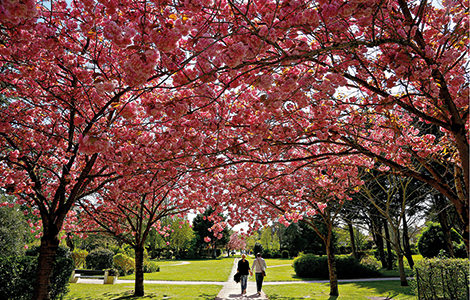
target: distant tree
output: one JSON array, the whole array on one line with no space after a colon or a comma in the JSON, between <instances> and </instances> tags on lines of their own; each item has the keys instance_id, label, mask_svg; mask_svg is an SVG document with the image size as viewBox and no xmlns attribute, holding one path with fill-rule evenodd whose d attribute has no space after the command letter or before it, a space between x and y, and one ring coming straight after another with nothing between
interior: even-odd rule
<instances>
[{"instance_id":1,"label":"distant tree","mask_svg":"<svg viewBox=\"0 0 470 300\"><path fill-rule=\"evenodd\" d=\"M303 222L290 224L285 230L282 237L282 241L281 248L289 251L291 256L296 256L300 252L312 253L319 254L325 254L325 246L322 240L314 230L308 225ZM320 222L316 222L316 225L321 232L326 233L326 226ZM333 235L333 244L336 245L336 235Z\"/></svg>"},{"instance_id":2,"label":"distant tree","mask_svg":"<svg viewBox=\"0 0 470 300\"><path fill-rule=\"evenodd\" d=\"M215 231L211 228L216 224L219 225L222 223L216 223L213 219L213 214L215 214L215 210L210 206L205 212L196 216L193 221L193 228L195 235L195 245L199 255L203 255L204 250L210 249L212 253L212 257L216 258L216 248L224 248L229 241L230 234L227 225L221 231L217 231L216 236L214 236ZM216 214L220 218L224 219L221 214Z\"/></svg>"},{"instance_id":3,"label":"distant tree","mask_svg":"<svg viewBox=\"0 0 470 300\"><path fill-rule=\"evenodd\" d=\"M230 251L243 250L247 249L246 248L246 242L244 238L238 233L232 233L232 236L231 234L230 239L226 246L227 251L227 255L230 256Z\"/></svg>"},{"instance_id":4,"label":"distant tree","mask_svg":"<svg viewBox=\"0 0 470 300\"><path fill-rule=\"evenodd\" d=\"M264 249L263 245L261 243L257 242L256 242L252 250L254 251L252 252L256 255L258 253L262 253Z\"/></svg>"}]
</instances>

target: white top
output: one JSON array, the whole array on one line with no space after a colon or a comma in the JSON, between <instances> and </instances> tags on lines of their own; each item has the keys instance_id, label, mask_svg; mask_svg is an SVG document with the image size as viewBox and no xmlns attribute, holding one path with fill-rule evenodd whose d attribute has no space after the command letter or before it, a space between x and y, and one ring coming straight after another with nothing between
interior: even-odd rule
<instances>
[{"instance_id":1,"label":"white top","mask_svg":"<svg viewBox=\"0 0 470 300\"><path fill-rule=\"evenodd\" d=\"M255 273L261 273L262 271L266 271L267 266L265 260L263 258L259 257L260 258L256 258L253 262L252 268Z\"/></svg>"}]
</instances>

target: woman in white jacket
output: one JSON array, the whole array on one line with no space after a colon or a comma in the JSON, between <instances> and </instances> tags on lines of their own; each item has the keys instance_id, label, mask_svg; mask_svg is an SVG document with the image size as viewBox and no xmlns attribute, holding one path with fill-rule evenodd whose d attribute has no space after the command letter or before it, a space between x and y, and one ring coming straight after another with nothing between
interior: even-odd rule
<instances>
[{"instance_id":1,"label":"woman in white jacket","mask_svg":"<svg viewBox=\"0 0 470 300\"><path fill-rule=\"evenodd\" d=\"M253 261L252 270L254 270L257 287L257 295L260 296L261 294L262 285L264 277L266 274L266 270L267 266L265 260L261 257L261 253L257 253L256 256L255 260Z\"/></svg>"}]
</instances>

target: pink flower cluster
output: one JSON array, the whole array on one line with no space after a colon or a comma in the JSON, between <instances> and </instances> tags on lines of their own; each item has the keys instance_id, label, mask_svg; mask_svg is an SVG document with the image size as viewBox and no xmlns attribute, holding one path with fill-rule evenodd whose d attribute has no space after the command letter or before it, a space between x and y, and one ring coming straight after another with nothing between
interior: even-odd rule
<instances>
[{"instance_id":1,"label":"pink flower cluster","mask_svg":"<svg viewBox=\"0 0 470 300\"><path fill-rule=\"evenodd\" d=\"M248 46L246 45L242 42L238 42L226 50L224 54L224 60L227 66L230 67L235 67L239 65L243 60L248 50Z\"/></svg>"},{"instance_id":2,"label":"pink flower cluster","mask_svg":"<svg viewBox=\"0 0 470 300\"><path fill-rule=\"evenodd\" d=\"M5 23L18 24L26 20L31 19L35 17L37 13L36 6L36 1L32 0L4 0L0 2L0 23Z\"/></svg>"},{"instance_id":3,"label":"pink flower cluster","mask_svg":"<svg viewBox=\"0 0 470 300\"><path fill-rule=\"evenodd\" d=\"M105 25L104 30L104 36L105 38L110 40L115 43L118 47L122 48L126 47L132 43L132 39L134 36L136 32L133 28L125 27L121 27L113 21L110 21Z\"/></svg>"},{"instance_id":4,"label":"pink flower cluster","mask_svg":"<svg viewBox=\"0 0 470 300\"><path fill-rule=\"evenodd\" d=\"M80 147L79 145L80 152L89 155L107 150L109 147L109 141L101 137L100 137L90 134L84 136L80 136L79 141Z\"/></svg>"},{"instance_id":5,"label":"pink flower cluster","mask_svg":"<svg viewBox=\"0 0 470 300\"><path fill-rule=\"evenodd\" d=\"M126 75L125 79L128 84L132 86L136 86L145 83L154 71L154 68L160 59L160 55L159 52L153 49L149 49L142 53L135 53L130 56L128 60L124 63L123 68Z\"/></svg>"}]
</instances>

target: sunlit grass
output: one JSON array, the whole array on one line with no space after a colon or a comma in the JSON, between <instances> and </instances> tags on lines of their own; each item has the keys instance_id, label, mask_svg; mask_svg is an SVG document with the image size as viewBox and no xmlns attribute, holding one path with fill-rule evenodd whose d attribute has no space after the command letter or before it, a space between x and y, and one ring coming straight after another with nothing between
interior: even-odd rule
<instances>
[{"instance_id":1,"label":"sunlit grass","mask_svg":"<svg viewBox=\"0 0 470 300\"><path fill-rule=\"evenodd\" d=\"M156 261L160 266L160 272L150 273L144 273L144 280L161 280L178 281L182 280L187 281L227 281L233 265L234 260L231 256L230 258L225 258L206 260L183 260L190 263L188 264L177 264L183 261L161 261ZM127 276L119 277L119 279L134 279L136 275L132 274Z\"/></svg>"},{"instance_id":2,"label":"sunlit grass","mask_svg":"<svg viewBox=\"0 0 470 300\"><path fill-rule=\"evenodd\" d=\"M401 287L399 281L384 281L372 282L339 283L339 297L333 297L329 296L329 283L323 283L294 284L282 285L264 285L263 290L271 300L279 299L286 300L309 299L328 300L332 300L336 299L341 300L369 300L375 297L387 297L386 299L412 300L417 299L410 287Z\"/></svg>"},{"instance_id":3,"label":"sunlit grass","mask_svg":"<svg viewBox=\"0 0 470 300\"><path fill-rule=\"evenodd\" d=\"M93 284L70 284L70 291L65 297L65 299L75 299L77 300L94 299L150 299L214 299L223 286L217 285L171 285L147 284L144 286L145 296L141 297L133 297L134 288L133 284L117 284L113 285Z\"/></svg>"}]
</instances>

